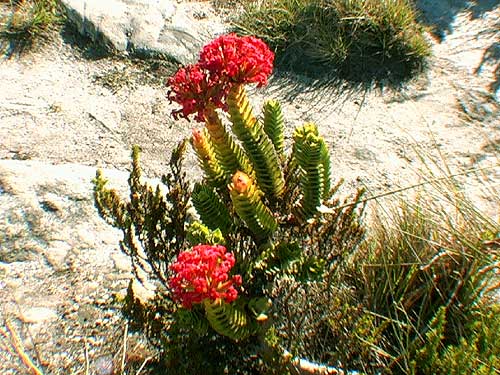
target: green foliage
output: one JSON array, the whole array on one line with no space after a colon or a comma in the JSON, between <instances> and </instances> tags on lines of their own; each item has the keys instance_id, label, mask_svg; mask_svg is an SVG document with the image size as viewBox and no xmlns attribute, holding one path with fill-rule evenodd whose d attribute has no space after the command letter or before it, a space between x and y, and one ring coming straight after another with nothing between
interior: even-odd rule
<instances>
[{"instance_id":1,"label":"green foliage","mask_svg":"<svg viewBox=\"0 0 500 375\"><path fill-rule=\"evenodd\" d=\"M204 305L207 320L215 331L220 334L228 337L236 341L242 340L248 337L251 333L250 324L247 315L242 306L236 303L230 304L220 301L210 302L212 301L205 300Z\"/></svg>"},{"instance_id":2,"label":"green foliage","mask_svg":"<svg viewBox=\"0 0 500 375\"><path fill-rule=\"evenodd\" d=\"M271 236L277 228L278 224L275 218L269 208L265 206L261 199L262 195L254 181L250 180L245 191L240 192L235 186L234 181L230 187L230 197L235 211L255 237L257 241L262 242Z\"/></svg>"},{"instance_id":3,"label":"green foliage","mask_svg":"<svg viewBox=\"0 0 500 375\"><path fill-rule=\"evenodd\" d=\"M265 297L257 297L251 299L248 303L248 309L258 322L265 322L268 318L268 314L272 306L271 300Z\"/></svg>"},{"instance_id":4,"label":"green foliage","mask_svg":"<svg viewBox=\"0 0 500 375\"><path fill-rule=\"evenodd\" d=\"M323 201L330 194L330 157L323 138L319 136L316 124L309 123L296 129L294 135L293 156L298 167L299 180L302 196L296 207L296 215L298 219L304 221L310 219L318 212L317 210Z\"/></svg>"},{"instance_id":5,"label":"green foliage","mask_svg":"<svg viewBox=\"0 0 500 375\"><path fill-rule=\"evenodd\" d=\"M203 310L199 308L194 308L193 310L179 309L175 311L174 320L180 325L184 327L188 327L192 328L195 333L200 336L207 334L209 327L208 321L205 319Z\"/></svg>"},{"instance_id":6,"label":"green foliage","mask_svg":"<svg viewBox=\"0 0 500 375\"><path fill-rule=\"evenodd\" d=\"M280 292L287 293L289 298L297 293L312 297L291 285L287 286L289 282L311 285L322 284L325 276L334 269L339 257L358 246L364 233L359 219L362 213L361 192L343 208L333 197L337 189L330 190L329 153L314 124L307 124L298 130L296 143L288 160L283 154L283 117L277 102L266 103L264 110L264 125L252 115L244 90L240 88L228 102L234 134L217 128L222 125L211 113L207 119L207 134L197 133L191 143L198 154L205 178L191 189L182 170L182 158L187 142L183 142L173 152L170 165L171 171L155 189L142 180L139 162L139 149L135 147L132 154L132 169L129 180L130 198L128 202L107 187L100 171L94 181L96 205L102 217L123 231L122 249L131 257L135 267L141 267L158 285L155 301L144 303L130 297L126 310L127 315L143 323L138 325L165 353L166 366L182 368L175 356L184 355L198 362L188 369L213 368L213 373L246 366L250 354L259 360L250 367L264 369L268 373L287 373L283 366L290 363L290 357L283 357L283 347L289 345L287 335L274 336L272 346L266 340L268 330L274 327L289 326L288 321L299 317L280 314L284 301L280 301ZM207 299L187 313L170 296L168 281L170 274L169 265L178 253L197 243L224 244L234 255L237 261L231 272L242 275L243 284L238 291L238 299L230 304ZM250 173L235 172L228 187L210 173L219 168L226 177L234 166L220 160L227 156L241 166L241 160L248 160ZM210 352L220 361L220 365L213 367L206 365L208 353L199 353L201 342L211 347ZM308 201L309 215L318 219L307 221L296 215L298 203ZM234 137L245 146L241 159L231 146L238 144ZM194 220L187 213L191 202L195 208L200 221ZM216 153L215 142L220 142L227 153ZM246 354L240 358L231 357L231 352ZM202 156L210 156L210 171L204 161L209 160ZM328 208L325 212L318 212L319 207ZM307 177L314 174L316 179Z\"/></svg>"},{"instance_id":7,"label":"green foliage","mask_svg":"<svg viewBox=\"0 0 500 375\"><path fill-rule=\"evenodd\" d=\"M324 273L325 260L315 256L309 256L305 255L303 250L298 243L294 242L293 243L283 242L272 246L263 251L255 263L255 268L263 270L267 274L272 277L292 276L297 281L308 281L321 279Z\"/></svg>"},{"instance_id":8,"label":"green foliage","mask_svg":"<svg viewBox=\"0 0 500 375\"><path fill-rule=\"evenodd\" d=\"M142 181L137 146L132 153L133 164L129 180L130 196L128 202L108 188L100 171L94 181L96 207L106 220L123 231L122 249L132 258L135 267L141 267L158 285L155 299L146 303L138 301L130 290L124 311L163 352L166 370L173 373L287 373L293 366L293 355L329 364L343 363L367 373L417 374L458 374L466 372L491 375L498 370L498 336L499 328L498 307L487 308L482 302L494 285L492 281L498 265L497 239L500 232L498 224L483 216L456 189L455 181L440 189L442 194L433 198L427 191L413 200L407 199L390 210L386 204L372 216L369 237L364 241L365 230L361 221L363 213L363 190L341 202L335 195L340 183L330 189L330 164L328 151L314 124L306 124L296 129L291 153L286 160L277 155L277 162L286 183L279 197L264 193L255 175L236 172L228 188L216 187L206 178L191 189L182 170L182 158L187 142L180 144L173 152L170 165L171 171L155 189ZM207 299L188 312L171 299L168 285L169 265L177 254L197 243L224 244L237 258L232 274L240 274L243 280L237 300L230 304ZM268 115L268 124L283 123L275 105ZM201 221L192 220L187 214L192 201ZM254 117L246 111L239 111L242 123ZM279 140L281 131L269 129L265 133ZM246 126L241 126L239 138L245 138ZM178 358L190 358L192 363L183 363ZM214 155L214 163L221 166L218 157ZM283 355L286 348L292 357ZM270 141L274 150L278 143ZM234 136L227 131L227 140Z\"/></svg>"},{"instance_id":9,"label":"green foliage","mask_svg":"<svg viewBox=\"0 0 500 375\"><path fill-rule=\"evenodd\" d=\"M418 347L411 354L414 358L411 362L411 373L424 375L439 374L459 375L464 374L489 375L499 374L500 368L500 306L498 303L490 306L482 306L475 314L475 318L466 328L465 333L456 344L445 345L446 310L442 307L435 318L431 321L429 329L421 343L422 347Z\"/></svg>"},{"instance_id":10,"label":"green foliage","mask_svg":"<svg viewBox=\"0 0 500 375\"><path fill-rule=\"evenodd\" d=\"M231 91L228 96L228 102L229 112L232 123L232 130L242 143L251 162L256 175L258 185L260 190L267 194L271 194L276 198L282 194L284 187L284 180L282 171L277 153L271 140L265 132L263 124L256 119L253 115L252 110L245 91L243 85L237 85ZM283 137L282 133L283 129L276 128L274 136L278 139ZM268 122L272 122L278 126L281 124L278 118L273 119L269 118ZM279 112L274 112L275 116L279 116Z\"/></svg>"},{"instance_id":11,"label":"green foliage","mask_svg":"<svg viewBox=\"0 0 500 375\"><path fill-rule=\"evenodd\" d=\"M193 188L192 199L193 204L202 221L211 229L214 230L219 229L223 235L227 235L231 230L233 226L233 221L227 207L213 189L205 185L197 183Z\"/></svg>"},{"instance_id":12,"label":"green foliage","mask_svg":"<svg viewBox=\"0 0 500 375\"><path fill-rule=\"evenodd\" d=\"M141 171L139 163L139 150L137 146L133 148L132 157L132 169L128 182L130 190L130 202L125 202L115 190L106 188L107 181L103 177L102 172L98 171L94 180L94 195L95 203L99 213L107 222L121 230L124 237L120 243L121 250L130 257L133 263L136 276L140 278L138 268L148 273L153 273L154 277L166 284L168 277L168 265L177 254L187 246L186 240L185 225L188 215L187 211L191 190L181 165L187 142L183 141L173 152L170 162L171 172L162 178L162 183L167 191L166 195L159 185L155 189L141 180Z\"/></svg>"},{"instance_id":13,"label":"green foliage","mask_svg":"<svg viewBox=\"0 0 500 375\"><path fill-rule=\"evenodd\" d=\"M231 169L237 167L232 165L228 167L227 164L230 163L236 163L236 161L230 147L227 147L222 149L221 146L217 147L212 143L207 129L203 129L199 136L200 140L196 142L194 136L191 142L197 156L200 167L203 169L205 176L205 180L215 187L222 187L226 183L229 173L227 168ZM217 159L224 160L229 157L229 161L219 163ZM226 166L226 172L223 168L222 165ZM227 136L224 132L223 140ZM216 157L216 152L220 156Z\"/></svg>"},{"instance_id":14,"label":"green foliage","mask_svg":"<svg viewBox=\"0 0 500 375\"><path fill-rule=\"evenodd\" d=\"M453 217L447 215L445 206L439 209L435 201L432 207L422 200L413 204L402 202L398 211L390 214L394 223L394 227L388 227L387 218L380 218L378 222L379 227L369 255L370 263L374 266L367 266L364 272L365 278L374 284L370 286L370 305L380 313L410 327L408 334L411 339L417 332L421 332L437 313L441 306L446 306L449 312L446 336L449 341L456 342L462 334L464 326L492 276L491 264L495 264L495 253L484 251L482 243L485 239L485 228L495 232L496 224L487 218L479 216L478 211L470 211L462 201L462 206Z\"/></svg>"},{"instance_id":15,"label":"green foliage","mask_svg":"<svg viewBox=\"0 0 500 375\"><path fill-rule=\"evenodd\" d=\"M25 48L34 46L36 42L42 42L46 40L51 31L56 30L64 21L64 17L58 0L26 0L24 1L11 1L9 6L10 10L5 16L0 13L0 52L4 46L3 39L9 42L9 49L17 49L21 51ZM13 51L7 51L9 54Z\"/></svg>"},{"instance_id":16,"label":"green foliage","mask_svg":"<svg viewBox=\"0 0 500 375\"><path fill-rule=\"evenodd\" d=\"M373 218L369 238L354 256L351 265L343 271L354 276L350 280L340 275L336 282L349 285L357 291L357 300L363 303L364 308L375 316L374 327L382 327L383 340L379 342L377 350L385 354L385 366L389 372L406 374L416 367L416 373L449 373L445 369L438 371L431 353L458 346L464 340L471 344L469 328L477 319L478 307L489 292L494 290L495 271L498 267L498 251L493 247L485 247L500 231L498 224L482 214L459 192L455 181L441 179L439 185L429 188L412 200L408 199L391 208L383 204ZM479 359L472 348L468 353L472 362ZM415 353L421 347L422 351Z\"/></svg>"},{"instance_id":17,"label":"green foliage","mask_svg":"<svg viewBox=\"0 0 500 375\"><path fill-rule=\"evenodd\" d=\"M408 78L421 68L430 52L430 48L423 34L424 28L418 23L413 4L408 0L263 0L244 3L244 12L234 21L237 32L249 35L255 35L264 40L277 51L277 61L286 68L311 74L332 73L357 81L380 79L388 75L396 75L400 78Z\"/></svg>"},{"instance_id":18,"label":"green foliage","mask_svg":"<svg viewBox=\"0 0 500 375\"><path fill-rule=\"evenodd\" d=\"M275 362L271 365L260 357L260 345L256 338L252 337L242 342L236 342L228 337L210 332L202 336L196 336L186 331L179 332L177 327L172 327L171 332L176 339L176 342L170 341L165 344L163 363L158 373L162 374L166 371L170 374L176 375L197 374L217 375L224 374L246 375L253 374L283 375L287 373L273 364L279 362L279 357L274 353L270 353L270 357Z\"/></svg>"},{"instance_id":19,"label":"green foliage","mask_svg":"<svg viewBox=\"0 0 500 375\"><path fill-rule=\"evenodd\" d=\"M233 181L229 186L229 200L223 184L219 184L215 190L209 191L207 187L196 186L192 201L204 224L211 229L220 228L224 235L231 230L245 230L239 224L243 223L260 245L270 240L276 232L281 222L292 221L304 223L318 214L318 209L334 194L330 190L330 156L323 138L319 135L316 125L310 123L296 129L294 136L294 143L288 163L283 153L284 129L284 121L280 105L275 101L269 101L264 104L262 122L255 117L243 86L237 85L230 90L228 97L228 110L234 135L228 132L215 112L208 111L206 126L211 137L203 138L199 136L193 137L192 143L199 157L200 165L205 173L206 181L213 185L213 171L222 170L225 176L231 175ZM237 143L232 137L236 136L245 149L241 153L232 151ZM214 150L218 148L227 151L211 154L212 144ZM227 218L234 211L240 220ZM244 173L239 172L235 173L235 168L244 166ZM225 207L233 207L228 212Z\"/></svg>"},{"instance_id":20,"label":"green foliage","mask_svg":"<svg viewBox=\"0 0 500 375\"><path fill-rule=\"evenodd\" d=\"M274 145L277 154L282 160L284 157L284 120L280 103L274 100L269 100L264 104L263 111L264 118L263 121L263 127L265 132Z\"/></svg>"},{"instance_id":21,"label":"green foliage","mask_svg":"<svg viewBox=\"0 0 500 375\"><path fill-rule=\"evenodd\" d=\"M200 222L196 221L189 225L186 234L186 239L191 245L206 244L214 245L221 244L223 245L225 242L223 235L220 229L211 230Z\"/></svg>"},{"instance_id":22,"label":"green foliage","mask_svg":"<svg viewBox=\"0 0 500 375\"><path fill-rule=\"evenodd\" d=\"M412 373L426 374L430 374L434 372L436 363L441 349L442 342L445 336L444 331L446 323L446 308L443 306L438 309L436 316L429 322L429 329L425 334L423 342L424 346L416 351L415 358L411 363L413 366ZM416 369L418 365L418 371Z\"/></svg>"},{"instance_id":23,"label":"green foliage","mask_svg":"<svg viewBox=\"0 0 500 375\"><path fill-rule=\"evenodd\" d=\"M243 151L240 146L228 132L215 111L208 111L206 124L206 128L209 134L208 141L209 145L214 149L219 168L224 172L225 179L222 184L216 185L219 188L224 188L235 172L239 170L243 171L248 174L253 173L247 156Z\"/></svg>"}]
</instances>

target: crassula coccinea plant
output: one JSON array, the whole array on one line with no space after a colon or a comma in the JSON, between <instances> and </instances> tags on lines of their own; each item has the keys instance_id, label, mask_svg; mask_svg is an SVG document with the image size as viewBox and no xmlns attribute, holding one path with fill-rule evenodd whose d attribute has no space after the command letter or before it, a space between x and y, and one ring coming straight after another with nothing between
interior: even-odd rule
<instances>
[{"instance_id":1,"label":"crassula coccinea plant","mask_svg":"<svg viewBox=\"0 0 500 375\"><path fill-rule=\"evenodd\" d=\"M260 39L229 34L221 36L204 47L196 64L181 68L169 81L169 99L181 105L171 113L176 118L182 117L204 125L194 128L190 142L203 173L203 179L192 186L182 169L182 157L187 142L182 143L173 151L170 168L172 172L163 178L167 193L153 189L141 181L138 147L133 151L133 166L130 179L130 202L123 202L115 191L105 188L106 182L99 171L95 181L95 200L101 216L125 232L121 247L132 259L135 265L142 268L161 285L156 291L162 313L170 323L169 345L173 345L175 327L212 343L217 335L229 339L238 347L254 348L265 361L284 360L277 330L286 325L278 312L282 305L276 288L283 291L281 280L293 280L297 285L319 282L334 269L342 250L342 241L359 241L363 232L354 209L360 198L360 192L348 209L335 208L339 202L333 198L336 189L330 189L330 157L326 145L315 124L308 123L295 129L290 155L284 153L284 120L280 105L276 100L269 100L264 105L261 118L254 116L245 88L247 84L266 85L273 68L274 55ZM196 211L196 219L188 220L188 208L192 204Z\"/></svg>"}]
</instances>

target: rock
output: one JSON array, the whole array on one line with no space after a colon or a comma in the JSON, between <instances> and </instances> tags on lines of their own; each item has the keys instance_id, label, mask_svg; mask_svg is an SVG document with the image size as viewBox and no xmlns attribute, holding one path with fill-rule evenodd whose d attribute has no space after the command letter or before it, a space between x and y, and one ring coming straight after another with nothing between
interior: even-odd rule
<instances>
[{"instance_id":1,"label":"rock","mask_svg":"<svg viewBox=\"0 0 500 375\"><path fill-rule=\"evenodd\" d=\"M102 43L120 52L163 53L184 64L193 62L198 55L200 48L216 35L225 32L224 24L211 9L208 4L200 3L194 4L190 2L176 4L170 0L141 0L137 1L123 0L60 0L66 9L69 20L75 24L77 29L80 33L88 36L96 42Z\"/></svg>"},{"instance_id":2,"label":"rock","mask_svg":"<svg viewBox=\"0 0 500 375\"><path fill-rule=\"evenodd\" d=\"M147 282L144 284L140 282L136 279L132 279L132 288L134 297L138 299L140 302L144 304L154 299L155 295L155 286L152 284Z\"/></svg>"},{"instance_id":3,"label":"rock","mask_svg":"<svg viewBox=\"0 0 500 375\"><path fill-rule=\"evenodd\" d=\"M22 311L19 318L20 318L22 322L27 323L37 323L51 321L58 319L58 314L53 310L49 308L43 307L33 307Z\"/></svg>"},{"instance_id":4,"label":"rock","mask_svg":"<svg viewBox=\"0 0 500 375\"><path fill-rule=\"evenodd\" d=\"M94 363L93 366L97 375L110 375L114 373L113 358L112 356L108 355L104 356L102 356L97 358Z\"/></svg>"},{"instance_id":5,"label":"rock","mask_svg":"<svg viewBox=\"0 0 500 375\"><path fill-rule=\"evenodd\" d=\"M112 253L111 257L114 263L115 269L119 271L126 272L130 273L132 271L132 267L130 258L124 254L120 252L121 253Z\"/></svg>"},{"instance_id":6,"label":"rock","mask_svg":"<svg viewBox=\"0 0 500 375\"><path fill-rule=\"evenodd\" d=\"M0 261L0 275L7 274L9 271L9 265L6 263Z\"/></svg>"},{"instance_id":7,"label":"rock","mask_svg":"<svg viewBox=\"0 0 500 375\"><path fill-rule=\"evenodd\" d=\"M61 271L67 268L66 259L68 253L71 249L71 245L64 241L51 241L46 251L45 252L45 256L47 260L55 271Z\"/></svg>"}]
</instances>

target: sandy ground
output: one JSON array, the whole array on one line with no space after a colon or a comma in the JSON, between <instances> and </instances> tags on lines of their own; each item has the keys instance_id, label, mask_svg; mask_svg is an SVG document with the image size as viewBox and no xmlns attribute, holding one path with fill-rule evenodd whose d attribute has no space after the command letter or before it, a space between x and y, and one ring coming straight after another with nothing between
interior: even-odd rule
<instances>
[{"instance_id":1,"label":"sandy ground","mask_svg":"<svg viewBox=\"0 0 500 375\"><path fill-rule=\"evenodd\" d=\"M421 170L426 165L442 174L456 174L464 189L487 214L496 218L500 215L498 203L500 132L500 115L495 88L498 83L498 60L491 51L500 43L500 30L492 28L500 17L500 5L493 4L477 13L459 8L440 30L441 40L431 35L433 54L428 71L398 92L383 87L367 91L358 91L343 87L311 90L309 81L303 77L274 77L268 87L250 92L256 108L270 95L282 103L286 121L288 141L294 128L306 121L316 122L331 148L334 179L345 178L344 193L364 185L372 196L425 181ZM168 102L162 77L151 75L146 65L100 55L90 47L65 34L36 51L0 61L0 159L14 159L22 163L52 163L56 170L70 163L92 167L103 167L124 171L129 168L131 145L138 144L143 150L143 167L147 177L157 177L165 173L170 151L177 142L188 135L197 124L173 120L170 115L174 106ZM106 305L93 272L97 264L113 272L118 272L107 257L77 247L75 255L77 269L70 274L55 272L50 280L36 277L55 268L20 262L18 275L32 275L24 281L32 286L32 295L47 286L61 299L65 290L79 289L89 295L89 306L97 307ZM80 331L67 336L74 340L75 351L60 350L70 340L54 341L52 347L46 347L45 360L52 373L61 373L62 363L84 373L85 349L96 344L85 340L90 331ZM75 297L71 301L55 307L77 321L87 319L87 312L74 308ZM116 329L117 325L108 309L100 308L98 317ZM194 180L198 173L194 157L191 153L188 158L189 173ZM104 243L112 252L114 236ZM63 325L58 333L73 329L74 325ZM19 177L28 172L20 167ZM99 341L105 337L100 329ZM33 297L25 294L22 301ZM167 77L169 68L162 70ZM7 373L17 373L11 368ZM86 210L92 202L86 202Z\"/></svg>"}]
</instances>

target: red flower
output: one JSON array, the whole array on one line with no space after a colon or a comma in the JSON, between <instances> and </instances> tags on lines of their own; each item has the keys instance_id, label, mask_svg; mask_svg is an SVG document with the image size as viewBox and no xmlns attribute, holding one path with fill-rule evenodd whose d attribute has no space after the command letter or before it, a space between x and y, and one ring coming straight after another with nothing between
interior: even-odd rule
<instances>
[{"instance_id":1,"label":"red flower","mask_svg":"<svg viewBox=\"0 0 500 375\"><path fill-rule=\"evenodd\" d=\"M181 69L167 81L170 88L168 95L169 100L180 104L183 108L172 111L174 118L183 117L188 119L190 115L195 114L195 120L201 122L205 121L207 111L218 108L227 109L226 98L232 86L236 84L256 83L260 86L265 85L273 67L274 55L263 41L254 37L240 37L235 34L222 35L204 47L200 55L198 64L187 66Z\"/></svg>"},{"instance_id":2,"label":"red flower","mask_svg":"<svg viewBox=\"0 0 500 375\"><path fill-rule=\"evenodd\" d=\"M195 120L202 122L205 120L205 112L210 105L216 108L221 108L225 107L224 100L228 90L223 82L211 79L207 73L198 64L194 65L189 65L180 69L173 77L169 78L168 83L170 90L167 97L172 101L179 103L183 108L171 112L175 119L181 116L187 119L192 114L196 114Z\"/></svg>"},{"instance_id":3,"label":"red flower","mask_svg":"<svg viewBox=\"0 0 500 375\"><path fill-rule=\"evenodd\" d=\"M185 308L190 309L194 303L201 303L208 298L214 301L218 299L222 299L228 303L233 302L237 297L237 291L233 285L240 286L242 281L240 275L229 277L228 273L234 265L235 261L234 255L230 252L226 252L226 247L219 245L197 245L190 251L181 252L177 257L177 261L170 266L170 270L175 274L169 278L169 285L173 290L174 299L182 303Z\"/></svg>"},{"instance_id":4,"label":"red flower","mask_svg":"<svg viewBox=\"0 0 500 375\"><path fill-rule=\"evenodd\" d=\"M243 84L248 83L258 83L258 86L266 85L268 76L271 74L273 68L274 54L262 40L250 36L240 37L233 33L219 37L204 47L201 52L199 62L200 66L210 72L212 79L217 80L227 80L231 83Z\"/></svg>"}]
</instances>

